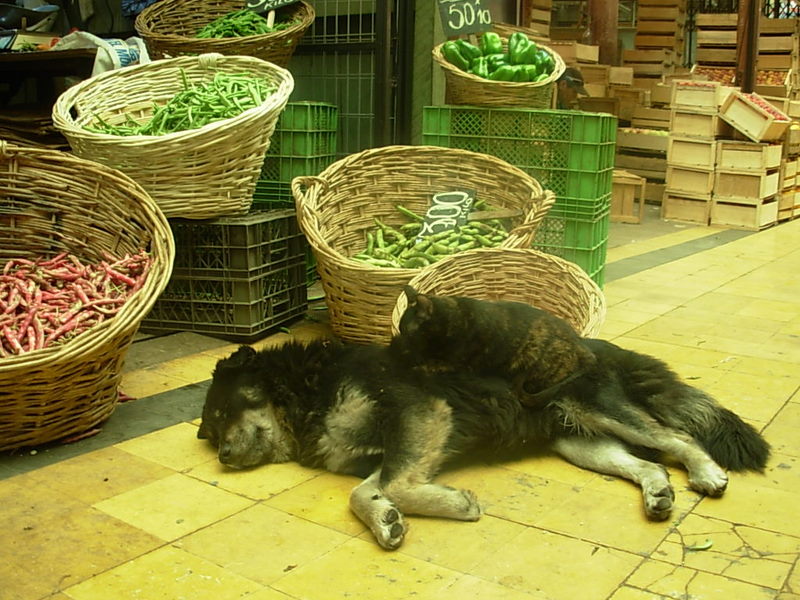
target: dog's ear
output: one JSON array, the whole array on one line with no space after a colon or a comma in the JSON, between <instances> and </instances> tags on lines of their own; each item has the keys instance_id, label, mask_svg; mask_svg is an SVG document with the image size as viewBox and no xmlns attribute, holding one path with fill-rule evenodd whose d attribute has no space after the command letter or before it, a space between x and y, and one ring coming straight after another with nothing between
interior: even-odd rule
<instances>
[{"instance_id":1,"label":"dog's ear","mask_svg":"<svg viewBox=\"0 0 800 600\"><path fill-rule=\"evenodd\" d=\"M434 309L434 302L428 295L422 294L417 294L416 299L416 316L419 321L429 321L433 315Z\"/></svg>"},{"instance_id":2,"label":"dog's ear","mask_svg":"<svg viewBox=\"0 0 800 600\"><path fill-rule=\"evenodd\" d=\"M213 374L215 376L223 375L227 372L252 365L256 359L256 350L250 346L242 345L229 357L219 360L216 365Z\"/></svg>"}]
</instances>

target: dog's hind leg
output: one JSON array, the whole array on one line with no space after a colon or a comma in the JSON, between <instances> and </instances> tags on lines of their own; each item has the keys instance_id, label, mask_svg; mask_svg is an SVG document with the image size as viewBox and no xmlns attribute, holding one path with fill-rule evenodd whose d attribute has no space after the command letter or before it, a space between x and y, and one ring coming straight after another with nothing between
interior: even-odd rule
<instances>
[{"instance_id":1,"label":"dog's hind leg","mask_svg":"<svg viewBox=\"0 0 800 600\"><path fill-rule=\"evenodd\" d=\"M627 443L659 450L676 458L685 466L688 472L690 487L696 491L711 496L721 496L727 487L728 475L691 436L683 432L654 423L649 424L645 432L612 419L607 419L603 424L603 429Z\"/></svg>"},{"instance_id":2,"label":"dog's hind leg","mask_svg":"<svg viewBox=\"0 0 800 600\"><path fill-rule=\"evenodd\" d=\"M351 509L372 531L379 545L385 549L390 550L396 549L402 543L407 527L401 513L394 504L382 491L379 486L380 476L380 468L352 490L349 503Z\"/></svg>"},{"instance_id":3,"label":"dog's hind leg","mask_svg":"<svg viewBox=\"0 0 800 600\"><path fill-rule=\"evenodd\" d=\"M402 477L393 480L384 486L384 491L403 512L411 514L447 518L466 521L475 521L479 519L482 513L475 494L469 490L453 488L448 486L430 483L416 484Z\"/></svg>"},{"instance_id":4,"label":"dog's hind leg","mask_svg":"<svg viewBox=\"0 0 800 600\"><path fill-rule=\"evenodd\" d=\"M601 473L618 476L635 482L641 487L647 516L654 520L666 520L671 512L675 496L666 469L661 465L647 461L633 455L619 440L602 436L586 437L562 437L555 440L552 446L554 450L568 461L580 467Z\"/></svg>"}]
</instances>

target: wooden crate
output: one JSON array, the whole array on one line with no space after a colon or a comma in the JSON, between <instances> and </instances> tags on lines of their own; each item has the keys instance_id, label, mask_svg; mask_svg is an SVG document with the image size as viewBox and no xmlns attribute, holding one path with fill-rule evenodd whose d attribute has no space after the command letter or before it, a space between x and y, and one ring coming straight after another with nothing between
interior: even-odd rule
<instances>
[{"instance_id":1,"label":"wooden crate","mask_svg":"<svg viewBox=\"0 0 800 600\"><path fill-rule=\"evenodd\" d=\"M665 184L662 182L653 181L648 179L647 185L645 191L645 201L651 203L660 205L662 203L665 190Z\"/></svg>"},{"instance_id":2,"label":"wooden crate","mask_svg":"<svg viewBox=\"0 0 800 600\"><path fill-rule=\"evenodd\" d=\"M674 49L683 43L684 37L683 31L679 33L667 34L660 35L654 34L636 34L634 40L636 48L644 49L653 48L670 48Z\"/></svg>"},{"instance_id":3,"label":"wooden crate","mask_svg":"<svg viewBox=\"0 0 800 600\"><path fill-rule=\"evenodd\" d=\"M718 142L717 148L716 165L719 169L735 171L764 171L778 168L781 164L782 146L778 144L730 141L723 140Z\"/></svg>"},{"instance_id":4,"label":"wooden crate","mask_svg":"<svg viewBox=\"0 0 800 600\"><path fill-rule=\"evenodd\" d=\"M664 154L649 154L629 152L618 152L615 156L615 167L645 178L649 181L664 181L666 177L667 167L667 162Z\"/></svg>"},{"instance_id":5,"label":"wooden crate","mask_svg":"<svg viewBox=\"0 0 800 600\"><path fill-rule=\"evenodd\" d=\"M661 219L699 224L708 226L711 203L711 196L704 198L693 198L678 194L673 194L666 189L662 200L661 213Z\"/></svg>"},{"instance_id":6,"label":"wooden crate","mask_svg":"<svg viewBox=\"0 0 800 600\"><path fill-rule=\"evenodd\" d=\"M716 163L716 141L697 138L681 137L670 135L668 140L667 159L669 164L694 168L714 170Z\"/></svg>"},{"instance_id":7,"label":"wooden crate","mask_svg":"<svg viewBox=\"0 0 800 600\"><path fill-rule=\"evenodd\" d=\"M645 76L634 75L633 83L633 87L641 89L647 91L649 95L650 90L661 82L662 77L657 75Z\"/></svg>"},{"instance_id":8,"label":"wooden crate","mask_svg":"<svg viewBox=\"0 0 800 600\"><path fill-rule=\"evenodd\" d=\"M685 10L679 6L646 6L642 5L638 7L637 16L637 29L639 24L643 21L670 21L682 24L685 22L686 16Z\"/></svg>"},{"instance_id":9,"label":"wooden crate","mask_svg":"<svg viewBox=\"0 0 800 600\"><path fill-rule=\"evenodd\" d=\"M650 89L650 95L651 105L668 105L671 103L672 87L671 85L667 85L663 83L658 83Z\"/></svg>"},{"instance_id":10,"label":"wooden crate","mask_svg":"<svg viewBox=\"0 0 800 600\"><path fill-rule=\"evenodd\" d=\"M722 137L728 137L732 135L733 131L731 126L719 117L716 111L710 112L698 112L673 108L670 112L670 120L669 128L671 133L680 136L695 137L711 139Z\"/></svg>"},{"instance_id":11,"label":"wooden crate","mask_svg":"<svg viewBox=\"0 0 800 600\"><path fill-rule=\"evenodd\" d=\"M700 109L711 110L716 110L718 106L718 97L720 84L718 82L708 81L673 80L672 85L672 94L670 103L673 108L684 108L692 110Z\"/></svg>"},{"instance_id":12,"label":"wooden crate","mask_svg":"<svg viewBox=\"0 0 800 600\"><path fill-rule=\"evenodd\" d=\"M710 221L711 225L719 225L732 228L757 231L773 225L777 222L778 210L778 201L774 197L770 201L757 204L739 204L720 201L714 197L711 204Z\"/></svg>"},{"instance_id":13,"label":"wooden crate","mask_svg":"<svg viewBox=\"0 0 800 600\"><path fill-rule=\"evenodd\" d=\"M711 194L714 186L715 176L715 170L709 170L697 169L681 166L674 165L667 162L666 183L665 181L666 190L672 193L687 197L704 196Z\"/></svg>"},{"instance_id":14,"label":"wooden crate","mask_svg":"<svg viewBox=\"0 0 800 600\"><path fill-rule=\"evenodd\" d=\"M664 20L642 20L640 19L637 24L636 31L640 34L674 34L683 28L683 22L679 23L674 21Z\"/></svg>"},{"instance_id":15,"label":"wooden crate","mask_svg":"<svg viewBox=\"0 0 800 600\"><path fill-rule=\"evenodd\" d=\"M718 66L735 66L737 58L736 55L736 49L703 47L696 50L696 63L704 65L708 64Z\"/></svg>"},{"instance_id":16,"label":"wooden crate","mask_svg":"<svg viewBox=\"0 0 800 600\"><path fill-rule=\"evenodd\" d=\"M629 121L633 118L634 109L638 106L645 106L649 104L649 93L642 89L637 87L613 87L609 90L610 96L619 100L618 116L620 120Z\"/></svg>"},{"instance_id":17,"label":"wooden crate","mask_svg":"<svg viewBox=\"0 0 800 600\"><path fill-rule=\"evenodd\" d=\"M715 198L719 198L723 201L730 201L742 204L759 204L765 199L773 196L778 193L780 175L778 170L757 172L753 171L729 171L717 169L714 180L713 193Z\"/></svg>"},{"instance_id":18,"label":"wooden crate","mask_svg":"<svg viewBox=\"0 0 800 600\"><path fill-rule=\"evenodd\" d=\"M707 29L730 29L737 30L738 16L736 13L699 13L695 15L695 23L698 30Z\"/></svg>"},{"instance_id":19,"label":"wooden crate","mask_svg":"<svg viewBox=\"0 0 800 600\"><path fill-rule=\"evenodd\" d=\"M598 64L588 64L579 66L585 83L608 85L609 81L609 74L610 66Z\"/></svg>"},{"instance_id":20,"label":"wooden crate","mask_svg":"<svg viewBox=\"0 0 800 600\"><path fill-rule=\"evenodd\" d=\"M631 122L632 127L639 128L648 128L666 130L670 128L670 109L636 106L633 112L633 116Z\"/></svg>"},{"instance_id":21,"label":"wooden crate","mask_svg":"<svg viewBox=\"0 0 800 600\"><path fill-rule=\"evenodd\" d=\"M636 151L647 151L657 153L666 153L668 149L669 136L657 131L638 131L627 128L618 128L616 143L618 149L628 149Z\"/></svg>"},{"instance_id":22,"label":"wooden crate","mask_svg":"<svg viewBox=\"0 0 800 600\"><path fill-rule=\"evenodd\" d=\"M777 140L783 136L791 123L790 118L778 111L757 94L745 94L741 92L735 91L730 93L720 108L720 116L737 130L752 140L757 142Z\"/></svg>"},{"instance_id":23,"label":"wooden crate","mask_svg":"<svg viewBox=\"0 0 800 600\"><path fill-rule=\"evenodd\" d=\"M650 63L668 65L674 64L674 52L670 49L661 48L663 49L626 49L622 51L623 64L632 63Z\"/></svg>"},{"instance_id":24,"label":"wooden crate","mask_svg":"<svg viewBox=\"0 0 800 600\"><path fill-rule=\"evenodd\" d=\"M697 43L698 47L704 47L708 46L715 47L731 47L735 49L737 44L737 32L735 29L731 30L698 29L697 34Z\"/></svg>"},{"instance_id":25,"label":"wooden crate","mask_svg":"<svg viewBox=\"0 0 800 600\"><path fill-rule=\"evenodd\" d=\"M608 83L611 85L629 86L633 84L634 69L630 67L622 67L610 66L608 73Z\"/></svg>"},{"instance_id":26,"label":"wooden crate","mask_svg":"<svg viewBox=\"0 0 800 600\"><path fill-rule=\"evenodd\" d=\"M610 218L611 222L634 223L641 223L644 217L644 207L646 188L647 183L645 178L636 175L623 170L615 169L613 173L612 186L612 197L610 211Z\"/></svg>"},{"instance_id":27,"label":"wooden crate","mask_svg":"<svg viewBox=\"0 0 800 600\"><path fill-rule=\"evenodd\" d=\"M549 47L559 54L566 63L597 63L599 59L599 46L583 44L573 41L551 41Z\"/></svg>"}]
</instances>

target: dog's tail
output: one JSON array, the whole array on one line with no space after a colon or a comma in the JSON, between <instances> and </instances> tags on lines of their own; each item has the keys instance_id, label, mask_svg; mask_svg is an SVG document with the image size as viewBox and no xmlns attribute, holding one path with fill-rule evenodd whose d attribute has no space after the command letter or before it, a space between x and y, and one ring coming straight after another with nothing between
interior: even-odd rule
<instances>
[{"instance_id":1,"label":"dog's tail","mask_svg":"<svg viewBox=\"0 0 800 600\"><path fill-rule=\"evenodd\" d=\"M687 416L686 429L721 467L734 471L745 471L750 470L763 472L770 454L770 446L757 430L733 412L721 406L712 398L703 392L694 388L690 388L695 398L693 414Z\"/></svg>"}]
</instances>

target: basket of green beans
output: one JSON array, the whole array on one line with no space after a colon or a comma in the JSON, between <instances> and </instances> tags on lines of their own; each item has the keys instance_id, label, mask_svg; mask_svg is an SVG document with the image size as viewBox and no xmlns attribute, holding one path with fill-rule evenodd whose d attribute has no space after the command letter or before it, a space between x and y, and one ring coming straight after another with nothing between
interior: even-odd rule
<instances>
[{"instance_id":1,"label":"basket of green beans","mask_svg":"<svg viewBox=\"0 0 800 600\"><path fill-rule=\"evenodd\" d=\"M205 54L199 56L160 60L104 73L76 84L60 95L53 107L53 124L64 134L74 154L123 171L145 188L167 217L202 219L246 213L251 206L256 183L278 119L293 89L293 78L287 70L255 57Z\"/></svg>"},{"instance_id":2,"label":"basket of green beans","mask_svg":"<svg viewBox=\"0 0 800 600\"><path fill-rule=\"evenodd\" d=\"M538 181L520 169L496 157L460 149L429 146L385 146L352 154L330 165L317 176L294 178L292 185L300 225L314 254L332 329L341 338L360 343L385 343L390 339L392 309L404 285L421 269L445 256L485 244L498 247L530 247L539 224L555 200L553 193L543 189ZM469 221L458 230L435 239L418 239L417 224L430 205L434 193L459 189L471 190L494 211L505 211L509 216L501 220Z\"/></svg>"},{"instance_id":3,"label":"basket of green beans","mask_svg":"<svg viewBox=\"0 0 800 600\"><path fill-rule=\"evenodd\" d=\"M314 21L315 11L310 4L302 0L277 8L271 18L263 17L245 8L243 0L216 0L210 3L203 0L159 0L142 11L135 20L135 28L144 41L151 59L216 52L226 55L239 55L254 56L284 67L288 64L299 41Z\"/></svg>"}]
</instances>

